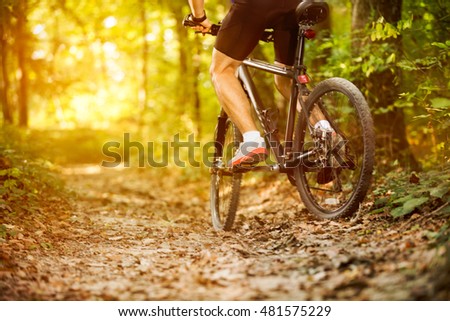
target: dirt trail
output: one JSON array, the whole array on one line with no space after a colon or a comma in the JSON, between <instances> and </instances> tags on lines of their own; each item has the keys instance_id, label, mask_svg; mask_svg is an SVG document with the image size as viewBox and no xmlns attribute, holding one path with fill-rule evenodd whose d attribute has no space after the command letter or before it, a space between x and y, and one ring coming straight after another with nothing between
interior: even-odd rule
<instances>
[{"instance_id":1,"label":"dirt trail","mask_svg":"<svg viewBox=\"0 0 450 321\"><path fill-rule=\"evenodd\" d=\"M297 192L284 178L270 182L247 180L243 187L242 199L235 231L226 233L217 233L210 226L208 209L208 182L206 177L203 183L181 183L172 177L164 177L158 170L118 169L104 169L94 166L65 168L63 175L69 188L75 190L78 195L69 212L50 204L44 211L55 219L36 223L36 231L24 232L0 245L0 299L15 300L328 300L399 300L436 298L438 289L435 268L436 250L429 246L426 230L438 230L441 222L430 222L418 216L396 221L384 214L361 217L353 221L320 221L308 215L298 200ZM48 240L45 244L39 241L39 236Z\"/></svg>"}]
</instances>

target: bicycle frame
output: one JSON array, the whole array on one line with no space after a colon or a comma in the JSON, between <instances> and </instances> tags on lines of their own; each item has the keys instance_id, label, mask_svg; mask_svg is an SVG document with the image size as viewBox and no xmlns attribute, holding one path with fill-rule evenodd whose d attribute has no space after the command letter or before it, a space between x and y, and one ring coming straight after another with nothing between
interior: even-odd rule
<instances>
[{"instance_id":1,"label":"bicycle frame","mask_svg":"<svg viewBox=\"0 0 450 321\"><path fill-rule=\"evenodd\" d=\"M295 63L293 67L283 67L268 63L264 61L248 58L244 60L242 65L238 68L238 78L241 82L262 125L266 138L276 158L277 164L269 167L265 166L254 167L247 169L237 169L242 172L260 170L267 170L285 172L297 165L300 160L309 156L312 152L303 153L294 157L292 153L292 145L294 132L295 120L297 112L297 102L299 101L302 108L302 112L309 114L302 99L299 100L299 95L305 95L309 92L306 86L308 79L306 75L306 66L303 65L305 45L306 33L309 27L300 25L299 28L296 52ZM259 95L254 82L250 74L249 68L253 68L277 75L289 78L294 82L291 88L288 117L285 135L285 146L282 145L279 138L277 129L274 127Z\"/></svg>"}]
</instances>

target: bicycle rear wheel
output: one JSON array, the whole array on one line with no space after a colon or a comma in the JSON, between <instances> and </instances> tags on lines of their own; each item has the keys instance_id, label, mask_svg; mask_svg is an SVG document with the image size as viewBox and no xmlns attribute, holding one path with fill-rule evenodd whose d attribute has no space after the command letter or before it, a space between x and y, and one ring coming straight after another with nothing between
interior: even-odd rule
<instances>
[{"instance_id":1,"label":"bicycle rear wheel","mask_svg":"<svg viewBox=\"0 0 450 321\"><path fill-rule=\"evenodd\" d=\"M242 142L242 135L233 123L228 119L224 120L219 118L219 123L216 130L216 147L213 165L211 169L210 198L211 215L213 227L217 230L230 230L233 225L239 201L239 197L242 174L234 172L227 165L234 155L235 152L239 147L240 142Z\"/></svg>"},{"instance_id":2,"label":"bicycle rear wheel","mask_svg":"<svg viewBox=\"0 0 450 321\"><path fill-rule=\"evenodd\" d=\"M303 202L309 211L320 218L332 219L351 215L355 213L366 196L371 180L374 163L374 156L375 142L372 117L368 106L361 92L350 82L341 78L331 78L318 84L311 93L306 102L306 110L310 111L314 108L319 108L331 125L334 131L319 134L307 124L305 113L300 113L300 118L297 124L294 146L296 152L317 151L310 158L302 160L300 164L294 171L298 191Z\"/></svg>"}]
</instances>

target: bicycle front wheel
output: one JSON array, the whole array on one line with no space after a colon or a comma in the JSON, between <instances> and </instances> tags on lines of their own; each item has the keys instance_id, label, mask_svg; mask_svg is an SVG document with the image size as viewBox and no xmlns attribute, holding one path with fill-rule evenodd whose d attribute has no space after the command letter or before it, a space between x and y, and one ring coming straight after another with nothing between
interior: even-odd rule
<instances>
[{"instance_id":1,"label":"bicycle front wheel","mask_svg":"<svg viewBox=\"0 0 450 321\"><path fill-rule=\"evenodd\" d=\"M370 185L374 163L374 156L375 142L372 117L368 106L362 94L353 83L341 78L332 78L319 83L310 94L306 102L306 110L310 110L309 123L304 112L300 113L300 118L297 124L294 148L300 154L313 151L307 159L303 159L295 170L295 177L298 191L305 206L310 212L321 218L331 219L353 215L358 209L365 197ZM329 122L333 130L319 136L312 126L313 113L317 114L317 109Z\"/></svg>"},{"instance_id":2,"label":"bicycle front wheel","mask_svg":"<svg viewBox=\"0 0 450 321\"><path fill-rule=\"evenodd\" d=\"M217 230L230 230L233 225L239 201L240 188L242 173L233 172L231 168L227 166L242 140L242 135L233 123L228 119L222 118L217 127L216 132L216 147L214 161L211 170L210 197L211 216L213 227Z\"/></svg>"}]
</instances>

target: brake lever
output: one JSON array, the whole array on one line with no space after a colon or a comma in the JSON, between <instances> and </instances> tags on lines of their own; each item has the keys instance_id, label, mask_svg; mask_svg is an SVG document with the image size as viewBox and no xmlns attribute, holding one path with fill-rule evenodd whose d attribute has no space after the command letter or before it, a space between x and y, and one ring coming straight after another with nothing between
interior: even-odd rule
<instances>
[{"instance_id":1,"label":"brake lever","mask_svg":"<svg viewBox=\"0 0 450 321\"><path fill-rule=\"evenodd\" d=\"M191 27L202 26L201 24L195 22L190 19L191 15L192 14L188 14L183 20L183 26L187 27ZM212 24L210 29L207 32L197 31L195 33L209 34L215 36L217 35L221 25L220 24Z\"/></svg>"},{"instance_id":2,"label":"brake lever","mask_svg":"<svg viewBox=\"0 0 450 321\"><path fill-rule=\"evenodd\" d=\"M197 34L204 34L202 35L208 34L213 36L217 36L218 32L220 28L220 25L212 24L210 30L206 32L198 31L194 32Z\"/></svg>"}]
</instances>

